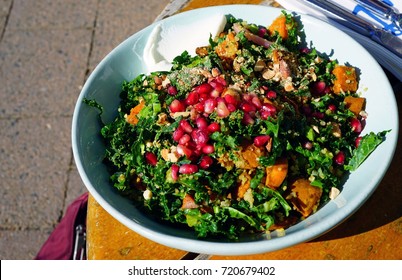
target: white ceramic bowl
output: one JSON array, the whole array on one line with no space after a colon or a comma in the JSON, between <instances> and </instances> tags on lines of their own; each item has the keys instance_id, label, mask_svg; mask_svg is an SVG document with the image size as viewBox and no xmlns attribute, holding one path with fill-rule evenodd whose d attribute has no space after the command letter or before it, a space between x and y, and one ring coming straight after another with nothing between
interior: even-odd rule
<instances>
[{"instance_id":1,"label":"white ceramic bowl","mask_svg":"<svg viewBox=\"0 0 402 280\"><path fill-rule=\"evenodd\" d=\"M143 51L149 37L157 23L151 25L128 38L103 59L87 80L78 99L74 113L72 125L72 143L75 162L84 183L89 191L105 210L126 226L149 239L167 246L187 251L210 254L227 255L239 255L263 253L280 249L313 239L332 229L353 214L370 196L381 181L392 159L396 146L398 131L398 118L397 107L393 91L381 67L363 47L346 34L326 23L309 16L301 15L301 20L304 25L307 42L311 42L320 51L329 54L333 52L333 57L338 59L341 64L349 63L359 68L361 73L360 88L367 100L366 110L369 115L364 132L372 131L376 132L391 129L385 142L376 149L357 171L353 172L347 180L340 195L307 219L287 229L285 236L261 236L235 242L226 240L214 241L197 239L192 232L160 224L138 211L131 201L120 195L109 182L109 175L102 161L105 150L100 134L100 125L97 111L83 103L83 98L94 99L105 108L102 118L106 124L114 119L119 102L118 94L121 90L121 85L124 80L131 80L139 74L147 71L143 58ZM267 25L281 13L279 9L261 6L247 5L230 5L205 8L182 13L163 20L162 24L168 27L190 25L217 14L231 14L252 23ZM178 55L184 50L177 48Z\"/></svg>"}]
</instances>

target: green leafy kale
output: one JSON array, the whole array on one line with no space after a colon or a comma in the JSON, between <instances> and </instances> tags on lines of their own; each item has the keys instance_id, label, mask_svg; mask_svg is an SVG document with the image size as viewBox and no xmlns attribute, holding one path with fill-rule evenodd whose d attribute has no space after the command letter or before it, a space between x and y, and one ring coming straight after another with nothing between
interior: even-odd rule
<instances>
[{"instance_id":1,"label":"green leafy kale","mask_svg":"<svg viewBox=\"0 0 402 280\"><path fill-rule=\"evenodd\" d=\"M360 142L359 146L354 151L352 157L349 162L347 166L345 166L345 169L348 170L353 171L357 169L367 158L385 139L386 134L390 131L388 129L387 131L383 131L378 133L371 132L363 137Z\"/></svg>"}]
</instances>

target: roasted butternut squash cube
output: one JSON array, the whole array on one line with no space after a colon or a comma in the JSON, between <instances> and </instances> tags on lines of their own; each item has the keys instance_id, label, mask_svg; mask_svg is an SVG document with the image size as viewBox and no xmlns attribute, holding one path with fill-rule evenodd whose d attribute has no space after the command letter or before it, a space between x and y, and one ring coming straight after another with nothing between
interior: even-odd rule
<instances>
[{"instance_id":1,"label":"roasted butternut squash cube","mask_svg":"<svg viewBox=\"0 0 402 280\"><path fill-rule=\"evenodd\" d=\"M239 177L239 181L240 181L239 185L237 189L237 198L244 198L244 196L247 191L250 187L251 179L250 175L248 175L247 171L244 171Z\"/></svg>"},{"instance_id":2,"label":"roasted butternut squash cube","mask_svg":"<svg viewBox=\"0 0 402 280\"><path fill-rule=\"evenodd\" d=\"M266 167L266 180L265 185L270 188L275 189L279 187L282 184L286 177L288 172L288 161L286 157L281 157L283 158L278 158L274 164L274 165Z\"/></svg>"},{"instance_id":3,"label":"roasted butternut squash cube","mask_svg":"<svg viewBox=\"0 0 402 280\"><path fill-rule=\"evenodd\" d=\"M333 88L334 93L338 94L342 92L353 92L357 91L358 87L358 83L357 78L356 71L354 67L351 67L342 65L338 65L333 69L332 73L334 74L335 78Z\"/></svg>"},{"instance_id":4,"label":"roasted butternut squash cube","mask_svg":"<svg viewBox=\"0 0 402 280\"><path fill-rule=\"evenodd\" d=\"M365 109L366 99L361 97L346 96L344 100L345 103L347 108L357 116L361 113L360 112L364 110Z\"/></svg>"},{"instance_id":5,"label":"roasted butternut squash cube","mask_svg":"<svg viewBox=\"0 0 402 280\"><path fill-rule=\"evenodd\" d=\"M301 213L304 218L312 214L317 209L322 193L322 189L311 185L309 180L304 178L295 180L290 186L290 194L285 198L291 202L296 210Z\"/></svg>"},{"instance_id":6,"label":"roasted butternut squash cube","mask_svg":"<svg viewBox=\"0 0 402 280\"><path fill-rule=\"evenodd\" d=\"M269 31L271 35L273 35L277 32L279 36L283 38L285 41L288 37L288 31L286 23L286 17L282 14L276 18L271 24L268 28Z\"/></svg>"},{"instance_id":7,"label":"roasted butternut squash cube","mask_svg":"<svg viewBox=\"0 0 402 280\"><path fill-rule=\"evenodd\" d=\"M253 169L259 166L259 161L258 161L261 156L265 155L266 151L264 147L258 147L253 144L252 144L242 148L241 151L235 153L238 157L238 160L236 160L235 164L237 168L244 169Z\"/></svg>"},{"instance_id":8,"label":"roasted butternut squash cube","mask_svg":"<svg viewBox=\"0 0 402 280\"><path fill-rule=\"evenodd\" d=\"M131 124L134 125L136 125L138 122L139 121L137 116L141 110L145 107L145 103L146 102L142 101L141 102L130 110L130 114L126 117L126 121Z\"/></svg>"}]
</instances>

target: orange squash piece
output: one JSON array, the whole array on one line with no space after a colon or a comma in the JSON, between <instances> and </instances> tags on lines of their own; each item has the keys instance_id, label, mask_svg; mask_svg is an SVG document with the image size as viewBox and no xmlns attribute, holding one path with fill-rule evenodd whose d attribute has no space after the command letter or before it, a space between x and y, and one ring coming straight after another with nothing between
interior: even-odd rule
<instances>
[{"instance_id":1,"label":"orange squash piece","mask_svg":"<svg viewBox=\"0 0 402 280\"><path fill-rule=\"evenodd\" d=\"M286 197L293 205L298 212L302 214L303 217L307 217L316 210L320 200L322 193L322 189L311 185L309 180L302 178L303 179L298 179L291 184L290 189L290 194Z\"/></svg>"},{"instance_id":2,"label":"orange squash piece","mask_svg":"<svg viewBox=\"0 0 402 280\"><path fill-rule=\"evenodd\" d=\"M333 88L334 93L339 94L337 93L346 92L353 92L357 91L358 87L358 83L357 78L356 71L354 67L351 67L342 65L338 65L333 69L332 73L335 77Z\"/></svg>"},{"instance_id":3,"label":"orange squash piece","mask_svg":"<svg viewBox=\"0 0 402 280\"><path fill-rule=\"evenodd\" d=\"M286 177L288 172L288 161L286 157L282 157L284 158L278 158L274 164L274 165L266 167L266 180L265 185L270 188L275 189L279 187L282 184Z\"/></svg>"},{"instance_id":4,"label":"orange squash piece","mask_svg":"<svg viewBox=\"0 0 402 280\"><path fill-rule=\"evenodd\" d=\"M145 107L145 101L141 101L141 102L130 110L130 114L128 115L126 119L128 123L133 124L131 125L136 125L138 122L139 121L137 116L140 111Z\"/></svg>"},{"instance_id":5,"label":"orange squash piece","mask_svg":"<svg viewBox=\"0 0 402 280\"><path fill-rule=\"evenodd\" d=\"M250 187L251 179L250 174L249 176L245 170L239 177L240 181L240 184L237 190L237 198L244 198L244 196L247 191Z\"/></svg>"},{"instance_id":6,"label":"orange squash piece","mask_svg":"<svg viewBox=\"0 0 402 280\"><path fill-rule=\"evenodd\" d=\"M279 36L283 38L285 41L288 37L288 31L286 23L286 17L282 14L275 19L268 28L269 31L271 35L274 35L277 31L279 35Z\"/></svg>"},{"instance_id":7,"label":"orange squash piece","mask_svg":"<svg viewBox=\"0 0 402 280\"><path fill-rule=\"evenodd\" d=\"M256 168L260 165L258 160L261 156L265 155L265 148L263 147L258 147L253 144L252 144L245 147L239 152L238 153L239 159L235 163L235 164L237 168L246 169L252 169Z\"/></svg>"},{"instance_id":8,"label":"orange squash piece","mask_svg":"<svg viewBox=\"0 0 402 280\"><path fill-rule=\"evenodd\" d=\"M361 113L360 112L364 110L365 109L366 99L361 97L346 96L344 100L345 103L347 108L357 116Z\"/></svg>"}]
</instances>

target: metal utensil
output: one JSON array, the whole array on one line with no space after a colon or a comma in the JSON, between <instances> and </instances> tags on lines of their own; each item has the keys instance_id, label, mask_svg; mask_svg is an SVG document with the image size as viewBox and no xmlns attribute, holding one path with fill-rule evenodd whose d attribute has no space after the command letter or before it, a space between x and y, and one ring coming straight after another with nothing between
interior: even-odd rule
<instances>
[{"instance_id":1,"label":"metal utensil","mask_svg":"<svg viewBox=\"0 0 402 280\"><path fill-rule=\"evenodd\" d=\"M75 230L76 230L74 247L73 256L73 260L83 260L85 259L86 245L86 235L85 226L81 225L77 225Z\"/></svg>"},{"instance_id":2,"label":"metal utensil","mask_svg":"<svg viewBox=\"0 0 402 280\"><path fill-rule=\"evenodd\" d=\"M400 29L402 28L402 14L400 14L397 10L390 6L380 1L372 0L355 0L355 1L371 11L375 14L385 19L387 19L391 21Z\"/></svg>"},{"instance_id":3,"label":"metal utensil","mask_svg":"<svg viewBox=\"0 0 402 280\"><path fill-rule=\"evenodd\" d=\"M402 40L390 33L384 30L377 27L371 23L357 16L329 1L319 0L303 0L309 3L318 8L324 11L330 12L335 17L330 17L337 22L359 33L370 38L383 46L400 57L402 58Z\"/></svg>"}]
</instances>

